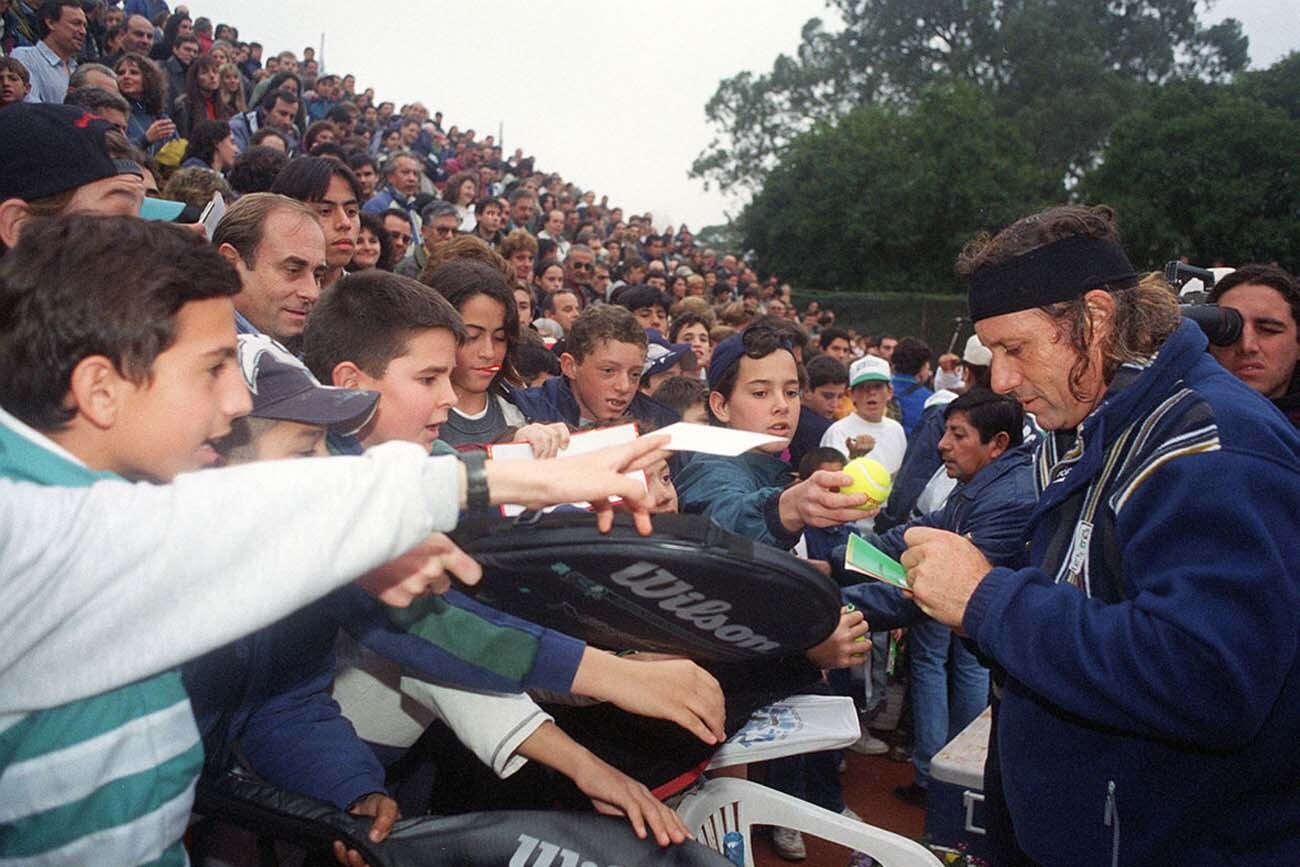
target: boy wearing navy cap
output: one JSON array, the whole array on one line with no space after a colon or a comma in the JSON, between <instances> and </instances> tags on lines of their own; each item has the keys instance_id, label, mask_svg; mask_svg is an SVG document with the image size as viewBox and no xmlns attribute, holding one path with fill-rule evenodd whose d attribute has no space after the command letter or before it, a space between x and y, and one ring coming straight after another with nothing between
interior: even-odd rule
<instances>
[{"instance_id":1,"label":"boy wearing navy cap","mask_svg":"<svg viewBox=\"0 0 1300 867\"><path fill-rule=\"evenodd\" d=\"M143 171L135 161L121 157L130 151L129 144L110 123L79 108L64 105L23 103L6 107L0 116L0 250L15 245L23 222L34 214L48 215L70 213L137 216L144 197Z\"/></svg>"},{"instance_id":2,"label":"boy wearing navy cap","mask_svg":"<svg viewBox=\"0 0 1300 867\"><path fill-rule=\"evenodd\" d=\"M257 334L241 334L239 338L239 361L252 396L253 406L248 416L235 421L225 454L229 460L241 462L326 455L325 438L327 433L353 435L371 419L379 399L379 392L321 386L302 363L272 338Z\"/></svg>"},{"instance_id":3,"label":"boy wearing navy cap","mask_svg":"<svg viewBox=\"0 0 1300 867\"><path fill-rule=\"evenodd\" d=\"M843 473L817 472L804 482L785 487L792 470L781 457L794 435L799 416L802 374L788 342L774 329L760 324L717 344L710 364L708 406L712 421L721 426L777 436L781 441L760 447L737 458L696 454L676 479L683 512L698 512L709 516L724 527L778 548L791 549L798 541L805 526L825 526L852 521L874 513L856 508L866 500L861 494L838 494L838 486L852 483Z\"/></svg>"},{"instance_id":4,"label":"boy wearing navy cap","mask_svg":"<svg viewBox=\"0 0 1300 867\"><path fill-rule=\"evenodd\" d=\"M696 357L689 343L672 344L654 329L646 329L648 344L645 364L640 383L640 391L647 395L653 395L660 385L670 378L684 374L693 374L698 368Z\"/></svg>"}]
</instances>

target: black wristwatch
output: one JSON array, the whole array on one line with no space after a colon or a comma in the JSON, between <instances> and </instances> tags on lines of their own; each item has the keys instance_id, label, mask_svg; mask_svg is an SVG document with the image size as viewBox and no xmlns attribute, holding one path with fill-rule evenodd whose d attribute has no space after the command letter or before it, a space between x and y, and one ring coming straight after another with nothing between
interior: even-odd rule
<instances>
[{"instance_id":1,"label":"black wristwatch","mask_svg":"<svg viewBox=\"0 0 1300 867\"><path fill-rule=\"evenodd\" d=\"M466 510L471 511L480 510L489 508L491 504L486 469L486 453L478 450L460 452L458 456L465 466L466 474Z\"/></svg>"}]
</instances>

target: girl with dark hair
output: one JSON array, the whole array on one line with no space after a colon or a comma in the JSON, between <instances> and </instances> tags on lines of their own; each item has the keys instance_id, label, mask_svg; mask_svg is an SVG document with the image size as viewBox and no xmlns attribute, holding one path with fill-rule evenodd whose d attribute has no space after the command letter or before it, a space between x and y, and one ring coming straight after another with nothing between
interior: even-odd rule
<instances>
[{"instance_id":1,"label":"girl with dark hair","mask_svg":"<svg viewBox=\"0 0 1300 867\"><path fill-rule=\"evenodd\" d=\"M535 294L539 299L543 296L557 291L562 287L564 278L564 268L557 258L544 258L537 263L534 269L534 276Z\"/></svg>"},{"instance_id":2,"label":"girl with dark hair","mask_svg":"<svg viewBox=\"0 0 1300 867\"><path fill-rule=\"evenodd\" d=\"M151 59L164 62L172 56L175 41L180 36L187 36L193 34L193 26L189 15L181 13L168 16L164 26L162 38L154 46L150 55Z\"/></svg>"},{"instance_id":3,"label":"girl with dark hair","mask_svg":"<svg viewBox=\"0 0 1300 867\"><path fill-rule=\"evenodd\" d=\"M460 230L468 232L472 230L476 224L471 208L478 195L478 173L473 170L465 170L453 174L446 182L443 193L443 199L454 205L461 219Z\"/></svg>"},{"instance_id":4,"label":"girl with dark hair","mask_svg":"<svg viewBox=\"0 0 1300 867\"><path fill-rule=\"evenodd\" d=\"M208 169L215 172L223 173L231 168L238 154L233 138L233 132L224 120L203 120L198 123L189 134L186 151L180 168L196 167Z\"/></svg>"},{"instance_id":5,"label":"girl with dark hair","mask_svg":"<svg viewBox=\"0 0 1300 867\"><path fill-rule=\"evenodd\" d=\"M204 121L225 121L232 115L229 107L222 101L220 91L220 63L208 54L195 59L186 75L186 93L179 97L172 115L181 137L188 138L198 124Z\"/></svg>"},{"instance_id":6,"label":"girl with dark hair","mask_svg":"<svg viewBox=\"0 0 1300 867\"><path fill-rule=\"evenodd\" d=\"M518 337L518 311L511 284L499 270L480 262L457 260L444 265L429 275L426 282L449 301L462 317L469 338L457 348L451 381L458 400L440 429L440 439L455 447L496 442L515 429L512 441L531 443L536 457L552 457L569 442L566 425L526 425L522 413L506 399L510 384L520 384L513 363Z\"/></svg>"},{"instance_id":7,"label":"girl with dark hair","mask_svg":"<svg viewBox=\"0 0 1300 867\"><path fill-rule=\"evenodd\" d=\"M118 59L115 69L121 94L131 105L127 134L132 144L147 151L151 156L156 154L164 144L178 137L175 123L164 112L167 99L167 82L161 71L152 61L140 54L131 52Z\"/></svg>"},{"instance_id":8,"label":"girl with dark hair","mask_svg":"<svg viewBox=\"0 0 1300 867\"><path fill-rule=\"evenodd\" d=\"M380 270L392 271L393 249L381 216L363 212L360 216L360 229L354 254L347 269L350 274L368 268L376 268Z\"/></svg>"}]
</instances>

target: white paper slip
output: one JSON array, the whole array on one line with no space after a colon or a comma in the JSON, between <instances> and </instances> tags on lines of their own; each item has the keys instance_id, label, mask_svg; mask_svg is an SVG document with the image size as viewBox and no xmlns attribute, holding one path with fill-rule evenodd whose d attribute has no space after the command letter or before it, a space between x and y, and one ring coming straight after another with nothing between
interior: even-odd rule
<instances>
[{"instance_id":1,"label":"white paper slip","mask_svg":"<svg viewBox=\"0 0 1300 867\"><path fill-rule=\"evenodd\" d=\"M595 451L610 446L626 444L637 439L637 429L635 424L629 423L610 427L578 432L571 434L569 445L558 453L559 457L571 456ZM493 444L488 447L490 457L494 460L535 460L530 443L516 443Z\"/></svg>"},{"instance_id":2,"label":"white paper slip","mask_svg":"<svg viewBox=\"0 0 1300 867\"><path fill-rule=\"evenodd\" d=\"M606 447L633 442L637 437L637 427L632 423L571 434L569 446L559 452L558 457L572 456L596 451ZM531 444L526 443L491 444L487 449L492 460L513 461L534 461ZM501 507L502 514L508 517L517 516L526 510L521 505L508 504ZM625 474L630 478L638 481L642 487L646 487L645 471L637 470ZM569 505L590 509L590 502L576 502ZM552 507L543 511L551 511Z\"/></svg>"},{"instance_id":3,"label":"white paper slip","mask_svg":"<svg viewBox=\"0 0 1300 867\"><path fill-rule=\"evenodd\" d=\"M664 448L670 451L690 451L725 456L737 456L760 446L782 442L782 438L770 435L707 425L680 422L655 431L653 436L666 435L672 438Z\"/></svg>"},{"instance_id":4,"label":"white paper slip","mask_svg":"<svg viewBox=\"0 0 1300 867\"><path fill-rule=\"evenodd\" d=\"M201 215L199 221L204 227L206 237L210 241L217 226L226 212L227 208L224 198L220 192L216 191Z\"/></svg>"}]
</instances>

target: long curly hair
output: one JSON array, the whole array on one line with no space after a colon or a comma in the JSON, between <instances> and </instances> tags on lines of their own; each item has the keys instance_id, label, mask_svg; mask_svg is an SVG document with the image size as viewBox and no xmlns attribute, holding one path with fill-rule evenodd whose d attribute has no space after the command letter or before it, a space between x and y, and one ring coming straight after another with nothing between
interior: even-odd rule
<instances>
[{"instance_id":1,"label":"long curly hair","mask_svg":"<svg viewBox=\"0 0 1300 867\"><path fill-rule=\"evenodd\" d=\"M1099 346L1101 383L1108 384L1122 364L1150 359L1177 327L1180 319L1177 295L1158 272L1146 275L1132 285L1100 285L1094 288L1109 292L1115 300L1114 316ZM1068 205L1049 208L1021 219L995 234L981 233L966 244L956 260L955 273L964 278L1061 239L1076 235L1121 242L1115 210L1106 205ZM1086 385L1092 371L1095 333L1084 297L1038 308L1053 321L1061 338L1068 341L1077 354L1068 378L1073 397L1084 402L1097 397Z\"/></svg>"},{"instance_id":2,"label":"long curly hair","mask_svg":"<svg viewBox=\"0 0 1300 867\"><path fill-rule=\"evenodd\" d=\"M168 96L168 82L160 69L153 61L141 54L129 51L120 58L114 68L114 72L119 74L122 67L126 64L131 64L139 70L142 78L142 90L137 100L143 104L148 112L154 115L163 115Z\"/></svg>"}]
</instances>

